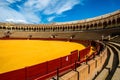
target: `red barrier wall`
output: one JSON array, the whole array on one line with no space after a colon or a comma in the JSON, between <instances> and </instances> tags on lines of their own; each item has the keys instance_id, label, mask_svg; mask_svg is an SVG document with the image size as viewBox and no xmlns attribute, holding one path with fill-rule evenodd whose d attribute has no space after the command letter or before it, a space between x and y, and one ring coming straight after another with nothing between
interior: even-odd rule
<instances>
[{"instance_id":1,"label":"red barrier wall","mask_svg":"<svg viewBox=\"0 0 120 80\"><path fill-rule=\"evenodd\" d=\"M58 68L60 73L61 72L69 69L74 69L75 67L75 62L78 61L79 57L80 58L80 62L85 60L86 55L89 53L90 49L90 47L88 47L85 49L80 51L76 50L71 52L71 54L63 57L59 58L46 62L42 63L32 66L17 70L1 74L0 75L0 80L32 80L38 77L40 77L39 80L40 80L50 77L54 75L56 75L57 71ZM79 51L79 55L78 57L78 53Z\"/></svg>"},{"instance_id":2,"label":"red barrier wall","mask_svg":"<svg viewBox=\"0 0 120 80\"><path fill-rule=\"evenodd\" d=\"M79 52L79 56L80 62L82 62L86 60L86 58L90 51L90 46L88 47L87 48L80 51Z\"/></svg>"},{"instance_id":3,"label":"red barrier wall","mask_svg":"<svg viewBox=\"0 0 120 80\"><path fill-rule=\"evenodd\" d=\"M26 68L21 69L12 71L6 73L0 74L0 80L26 80L27 76L26 78Z\"/></svg>"},{"instance_id":4,"label":"red barrier wall","mask_svg":"<svg viewBox=\"0 0 120 80\"><path fill-rule=\"evenodd\" d=\"M80 50L82 51L79 51L80 62L83 62L84 61L86 57L86 53L85 52L87 51L84 50Z\"/></svg>"},{"instance_id":5,"label":"red barrier wall","mask_svg":"<svg viewBox=\"0 0 120 80\"><path fill-rule=\"evenodd\" d=\"M61 68L61 58L57 58L59 59L55 59L48 62L48 73L54 71L58 68Z\"/></svg>"},{"instance_id":6,"label":"red barrier wall","mask_svg":"<svg viewBox=\"0 0 120 80\"><path fill-rule=\"evenodd\" d=\"M61 64L62 62L61 67L64 67L70 65L71 61L71 55L66 56L62 57L61 58Z\"/></svg>"},{"instance_id":7,"label":"red barrier wall","mask_svg":"<svg viewBox=\"0 0 120 80\"><path fill-rule=\"evenodd\" d=\"M47 70L48 62L46 62L36 65L28 67L27 68L27 79L30 80L31 80L39 76L41 76L47 74Z\"/></svg>"},{"instance_id":8,"label":"red barrier wall","mask_svg":"<svg viewBox=\"0 0 120 80\"><path fill-rule=\"evenodd\" d=\"M78 61L78 50L74 50L76 51L72 51L71 54L71 63L75 63L75 61Z\"/></svg>"}]
</instances>

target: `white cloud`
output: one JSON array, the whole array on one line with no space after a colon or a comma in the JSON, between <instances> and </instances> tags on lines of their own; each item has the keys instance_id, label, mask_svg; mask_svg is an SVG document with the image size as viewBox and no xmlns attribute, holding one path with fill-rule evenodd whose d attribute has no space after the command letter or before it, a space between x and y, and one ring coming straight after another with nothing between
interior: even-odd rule
<instances>
[{"instance_id":1,"label":"white cloud","mask_svg":"<svg viewBox=\"0 0 120 80\"><path fill-rule=\"evenodd\" d=\"M16 2L17 1L22 1L20 0L6 0L7 2L12 3Z\"/></svg>"},{"instance_id":2,"label":"white cloud","mask_svg":"<svg viewBox=\"0 0 120 80\"><path fill-rule=\"evenodd\" d=\"M44 13L48 15L53 14L58 14L58 15L63 13L64 12L70 10L76 5L80 3L80 1L78 0L65 0L67 1L61 0L62 1L55 0L57 1L53 3L52 1L49 6L47 6L49 7L44 10ZM52 5L52 6L51 7L51 5Z\"/></svg>"},{"instance_id":3,"label":"white cloud","mask_svg":"<svg viewBox=\"0 0 120 80\"><path fill-rule=\"evenodd\" d=\"M77 4L79 3L79 2L75 0L71 1L73 0L69 1L59 8L58 9L56 12L56 14L60 14L65 11L70 10Z\"/></svg>"},{"instance_id":4,"label":"white cloud","mask_svg":"<svg viewBox=\"0 0 120 80\"><path fill-rule=\"evenodd\" d=\"M4 22L10 19L15 20L13 21L18 20L23 20L27 22L23 15L11 8L7 7L3 6L5 7L0 7L0 12L1 10L0 17L0 21Z\"/></svg>"},{"instance_id":5,"label":"white cloud","mask_svg":"<svg viewBox=\"0 0 120 80\"><path fill-rule=\"evenodd\" d=\"M36 15L34 12L29 12L23 11L21 12L26 20L27 21L30 23L40 23L41 21L41 17Z\"/></svg>"},{"instance_id":6,"label":"white cloud","mask_svg":"<svg viewBox=\"0 0 120 80\"><path fill-rule=\"evenodd\" d=\"M50 16L52 17L48 17L47 19L49 22L53 20L55 17L56 16Z\"/></svg>"},{"instance_id":7,"label":"white cloud","mask_svg":"<svg viewBox=\"0 0 120 80\"><path fill-rule=\"evenodd\" d=\"M24 7L26 11L31 11L31 10L35 12L38 11L42 11L45 12L43 13L47 15L54 14L60 14L66 11L70 10L76 5L80 3L80 0L51 0L53 1L49 0L42 0L44 1L38 0L27 0L29 1L25 2Z\"/></svg>"},{"instance_id":8,"label":"white cloud","mask_svg":"<svg viewBox=\"0 0 120 80\"><path fill-rule=\"evenodd\" d=\"M3 6L1 7L6 6L10 4L8 2L4 0L0 0L0 7Z\"/></svg>"},{"instance_id":9,"label":"white cloud","mask_svg":"<svg viewBox=\"0 0 120 80\"><path fill-rule=\"evenodd\" d=\"M43 14L48 21L52 21L52 20L60 15L62 15L63 12L70 10L76 5L78 4L82 4L82 1L84 0L51 0L53 1L49 0L27 0L23 3L21 4L23 5L20 5L14 2L18 2L23 0L0 0L0 12L1 10L0 17L0 21L3 21L1 22L6 21L18 22L33 23L40 23L42 19L42 16ZM15 3L14 5L16 5L19 10L19 11L16 10L8 6L12 4ZM51 15L55 15L56 16L51 16Z\"/></svg>"},{"instance_id":10,"label":"white cloud","mask_svg":"<svg viewBox=\"0 0 120 80\"><path fill-rule=\"evenodd\" d=\"M20 20L10 19L6 19L7 22L19 23L29 23L24 20Z\"/></svg>"},{"instance_id":11,"label":"white cloud","mask_svg":"<svg viewBox=\"0 0 120 80\"><path fill-rule=\"evenodd\" d=\"M51 1L52 0L41 0L43 1L39 0L27 0L29 1L25 2L24 7L26 11L32 11L30 10L34 11L34 12L43 10L48 6Z\"/></svg>"},{"instance_id":12,"label":"white cloud","mask_svg":"<svg viewBox=\"0 0 120 80\"><path fill-rule=\"evenodd\" d=\"M20 11L16 11L16 10L9 7L9 5L8 7L9 3L5 1L2 1L0 7L0 12L1 10L0 17L0 22L7 22L5 21L10 22L16 22L16 23L20 22L21 24L21 22L26 23L39 23L41 20L41 18L36 15L31 11L31 12ZM22 11L22 7L18 5L17 5L19 9L20 7ZM5 4L7 5L3 5L4 4Z\"/></svg>"},{"instance_id":13,"label":"white cloud","mask_svg":"<svg viewBox=\"0 0 120 80\"><path fill-rule=\"evenodd\" d=\"M23 10L27 12L31 12L31 11L35 13L35 12L39 12L44 14L45 15L51 15L55 14L56 15L60 15L64 12L70 10L76 5L83 2L80 2L84 0L79 1L81 0L51 0L53 1L49 0L42 0L44 1L38 0L27 0L29 1L25 2L24 7L22 10L25 9ZM52 17L54 16L50 17L47 17L48 22L49 21L51 21L56 17L58 16L56 16Z\"/></svg>"}]
</instances>

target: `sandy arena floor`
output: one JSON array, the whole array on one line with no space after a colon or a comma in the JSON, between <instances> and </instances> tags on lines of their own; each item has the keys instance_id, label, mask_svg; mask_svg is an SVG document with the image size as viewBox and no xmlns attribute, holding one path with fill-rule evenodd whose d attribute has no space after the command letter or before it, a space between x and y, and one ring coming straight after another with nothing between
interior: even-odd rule
<instances>
[{"instance_id":1,"label":"sandy arena floor","mask_svg":"<svg viewBox=\"0 0 120 80\"><path fill-rule=\"evenodd\" d=\"M86 47L81 44L76 43L72 42L56 41L52 41L36 40L0 40L0 73L8 72L9 71L18 69L33 65L47 61L60 57L70 54L70 52L77 49L80 50L85 48Z\"/></svg>"}]
</instances>

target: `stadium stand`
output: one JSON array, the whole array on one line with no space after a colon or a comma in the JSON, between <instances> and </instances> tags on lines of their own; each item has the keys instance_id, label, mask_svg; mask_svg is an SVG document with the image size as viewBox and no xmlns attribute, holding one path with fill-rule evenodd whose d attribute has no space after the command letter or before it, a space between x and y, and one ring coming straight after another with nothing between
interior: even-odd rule
<instances>
[{"instance_id":1,"label":"stadium stand","mask_svg":"<svg viewBox=\"0 0 120 80\"><path fill-rule=\"evenodd\" d=\"M36 65L13 71L6 73L0 74L0 80L45 80L45 79L49 80L53 79L54 80L120 80L120 75L119 77L120 71L120 34L119 36L120 30L120 10L104 15L89 19L77 21L63 23L45 24L40 24L36 25L30 24L24 24L4 23L0 23L0 39L46 39L65 40L74 41L79 40L77 41L83 40L88 44L86 49L85 50L77 51L72 51L70 55L43 63ZM91 55L88 56L89 48L89 46L93 45L88 45L93 41L97 50L96 51L96 52ZM70 61L66 62L66 57L70 58L71 63ZM87 43L86 40L90 40Z\"/></svg>"}]
</instances>

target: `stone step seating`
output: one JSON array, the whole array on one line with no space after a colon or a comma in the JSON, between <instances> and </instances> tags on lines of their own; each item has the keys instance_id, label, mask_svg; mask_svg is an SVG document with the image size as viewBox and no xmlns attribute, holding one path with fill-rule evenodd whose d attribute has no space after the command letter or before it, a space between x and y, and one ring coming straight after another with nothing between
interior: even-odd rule
<instances>
[{"instance_id":1,"label":"stone step seating","mask_svg":"<svg viewBox=\"0 0 120 80\"><path fill-rule=\"evenodd\" d=\"M110 45L111 43L112 48L113 46L116 51L117 51L119 60L118 63L118 65L115 72L114 71L114 75L113 75L111 80L120 80L120 75L119 77L120 71L120 44L113 42L109 42ZM117 47L117 48L116 49L116 47ZM118 47L119 47L119 48L118 49Z\"/></svg>"},{"instance_id":2,"label":"stone step seating","mask_svg":"<svg viewBox=\"0 0 120 80\"><path fill-rule=\"evenodd\" d=\"M118 55L119 51L118 50L114 45L107 43L107 45L109 45L113 51L114 53L115 59L114 59L112 71L110 73L107 78L107 80L112 79L113 76L116 70L119 63L119 56Z\"/></svg>"},{"instance_id":3,"label":"stone step seating","mask_svg":"<svg viewBox=\"0 0 120 80\"><path fill-rule=\"evenodd\" d=\"M120 43L110 42L108 43L114 46L114 49L115 47L118 53L119 61L119 67L120 65Z\"/></svg>"},{"instance_id":4,"label":"stone step seating","mask_svg":"<svg viewBox=\"0 0 120 80\"><path fill-rule=\"evenodd\" d=\"M112 69L113 64L114 54L112 50L108 45L107 47L110 53L108 55L110 56L109 60L106 65L102 70L96 77L94 80L105 80L111 71Z\"/></svg>"},{"instance_id":5,"label":"stone step seating","mask_svg":"<svg viewBox=\"0 0 120 80\"><path fill-rule=\"evenodd\" d=\"M110 40L110 41L118 43L120 43L120 35L116 35L118 36L116 37L115 38Z\"/></svg>"},{"instance_id":6,"label":"stone step seating","mask_svg":"<svg viewBox=\"0 0 120 80\"><path fill-rule=\"evenodd\" d=\"M108 50L109 50L112 55L109 56L113 56L113 61L111 57L110 58L108 63L103 69L99 75L94 79L97 80L120 80L120 75L119 77L120 71L120 44L118 43L112 42L108 42L107 45Z\"/></svg>"}]
</instances>

